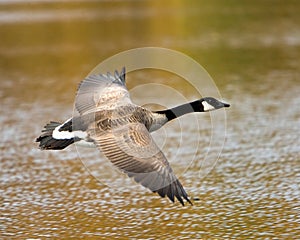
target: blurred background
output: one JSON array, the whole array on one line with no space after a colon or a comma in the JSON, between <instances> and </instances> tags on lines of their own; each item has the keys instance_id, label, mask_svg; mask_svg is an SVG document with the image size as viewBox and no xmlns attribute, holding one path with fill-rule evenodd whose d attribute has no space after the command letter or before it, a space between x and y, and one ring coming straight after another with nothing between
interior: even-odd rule
<instances>
[{"instance_id":1,"label":"blurred background","mask_svg":"<svg viewBox=\"0 0 300 240\"><path fill-rule=\"evenodd\" d=\"M242 238L253 239L263 238L296 239L300 234L300 113L299 109L300 99L300 2L296 0L258 0L142 1L129 0L111 1L52 1L0 0L0 124L1 128L0 197L0 239L23 238L98 238L145 239L161 237L165 239L238 239ZM180 178L192 199L200 199L192 206L181 207L157 196L131 182L120 189L106 187L92 177L80 161L76 152L72 147L60 152L42 152L34 142L45 123L52 119L60 121L71 117L75 92L80 81L100 62L122 51L147 46L164 47L182 52L193 58L207 70L214 80L223 98L232 104L227 111L227 139L219 160L209 175L204 178L199 177L197 164L187 169ZM183 124L185 141L181 146L181 155L172 160L178 139L183 134L176 124L169 124L168 129L173 133L166 144L164 152L171 162L175 173L186 168L186 162L192 156L190 147L196 138L201 135L199 158L203 156L209 147L210 124L200 125L200 133L194 129L187 115ZM128 89L150 79L156 83L174 84L188 96L190 91L169 75L158 72L141 71L128 77ZM210 123L209 115L198 115L198 119L204 123ZM86 152L91 159L98 159L94 153ZM157 98L167 98L162 93Z\"/></svg>"}]
</instances>

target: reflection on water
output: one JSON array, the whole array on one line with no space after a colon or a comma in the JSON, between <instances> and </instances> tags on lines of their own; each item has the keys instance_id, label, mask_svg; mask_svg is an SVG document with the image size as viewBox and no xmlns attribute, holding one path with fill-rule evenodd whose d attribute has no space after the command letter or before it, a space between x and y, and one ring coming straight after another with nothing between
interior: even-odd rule
<instances>
[{"instance_id":1,"label":"reflection on water","mask_svg":"<svg viewBox=\"0 0 300 240\"><path fill-rule=\"evenodd\" d=\"M300 131L299 112L300 93L299 78L299 1L274 1L271 6L268 1L232 1L224 6L220 1L193 1L187 6L182 0L166 4L154 1L102 1L72 2L0 1L0 87L1 111L0 213L0 239L25 238L105 238L109 237L145 239L161 237L165 239L242 239L274 238L285 239L296 239L300 234L300 152L299 135ZM210 144L210 120L208 115L199 114L200 126L197 133L189 116L185 116L181 122L182 133L177 122L170 124L165 128L168 136L164 151L191 197L195 199L194 206L181 207L178 203L174 204L151 193L127 179L120 181L96 151L87 149L79 150L99 168L97 174L107 181L117 184L118 188L111 188L97 181L82 164L75 149L71 147L63 151L39 151L34 141L44 124L50 120L64 120L72 114L72 103L78 82L99 62L120 51L141 46L160 46L177 49L187 53L201 63L213 77L223 97L233 105L227 111L227 140L219 160L212 172L204 178L199 175L199 164ZM132 88L150 79L154 81L175 84L163 76L158 76L148 72L139 72L129 78L128 87ZM201 139L199 146L199 158L185 171L186 165L193 154L193 145L200 133ZM177 88L185 89L184 94L188 95L189 89L180 83ZM164 132L153 135L160 142ZM163 102L166 97L161 93L158 97ZM178 145L181 151L177 153Z\"/></svg>"}]
</instances>

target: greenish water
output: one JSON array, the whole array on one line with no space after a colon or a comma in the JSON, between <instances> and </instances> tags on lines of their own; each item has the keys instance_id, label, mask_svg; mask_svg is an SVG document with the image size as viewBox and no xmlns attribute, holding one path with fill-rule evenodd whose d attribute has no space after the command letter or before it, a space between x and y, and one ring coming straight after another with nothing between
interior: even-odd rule
<instances>
[{"instance_id":1,"label":"greenish water","mask_svg":"<svg viewBox=\"0 0 300 240\"><path fill-rule=\"evenodd\" d=\"M157 239L297 239L300 235L300 111L300 64L300 4L297 0L279 1L213 1L142 1L102 1L50 2L0 1L0 114L1 133L0 192L0 239L45 239L84 238ZM190 116L186 116L182 119L180 128L177 122L169 124L165 130L168 136L163 150L192 199L196 199L193 206L185 206L162 199L126 178L120 178L114 170L108 167L97 151L86 149L79 150L98 171L91 175L80 160L75 146L59 152L40 151L34 141L48 120L64 120L71 116L75 92L78 84L98 63L121 51L144 46L156 46L174 49L187 54L203 65L213 78L223 98L232 105L227 111L226 141L221 156L208 176L201 176L198 164L210 147L210 115L198 114L197 119L200 124L196 132ZM189 98L193 98L192 90L179 80L179 84L172 82L170 75L146 71L129 74L128 87L132 89L143 82L151 82L169 84L178 88ZM158 91L157 98L172 105L176 104L164 94ZM195 163L189 164L195 153L193 148L200 135ZM153 135L159 143L164 142L162 131ZM118 187L110 187L102 183L113 182ZM103 182L97 181L96 174Z\"/></svg>"}]
</instances>

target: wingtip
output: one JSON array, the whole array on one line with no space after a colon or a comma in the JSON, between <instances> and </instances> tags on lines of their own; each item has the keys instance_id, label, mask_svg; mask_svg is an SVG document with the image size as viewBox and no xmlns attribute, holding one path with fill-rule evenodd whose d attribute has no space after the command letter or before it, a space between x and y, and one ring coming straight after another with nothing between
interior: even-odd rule
<instances>
[{"instance_id":1,"label":"wingtip","mask_svg":"<svg viewBox=\"0 0 300 240\"><path fill-rule=\"evenodd\" d=\"M116 80L121 80L122 83L125 84L125 79L126 71L125 66L123 67L122 68L120 72L117 70L115 70L114 75L114 76Z\"/></svg>"},{"instance_id":2,"label":"wingtip","mask_svg":"<svg viewBox=\"0 0 300 240\"><path fill-rule=\"evenodd\" d=\"M187 194L181 185L180 183L180 186L177 182L176 186L177 188L172 189L172 185L171 184L167 186L156 191L152 191L155 193L155 192L157 193L163 198L167 196L167 197L171 202L175 203L175 198L179 201L182 206L185 206L184 200L186 200L189 204L193 206L193 204L189 198Z\"/></svg>"},{"instance_id":3,"label":"wingtip","mask_svg":"<svg viewBox=\"0 0 300 240\"><path fill-rule=\"evenodd\" d=\"M192 206L193 206L193 204L189 198L187 198L189 197L185 198L188 203Z\"/></svg>"},{"instance_id":4,"label":"wingtip","mask_svg":"<svg viewBox=\"0 0 300 240\"><path fill-rule=\"evenodd\" d=\"M193 206L193 204L189 198L188 197L188 196L176 196L176 197L183 207L184 205L185 207L184 199L183 201L182 197L192 206Z\"/></svg>"},{"instance_id":5,"label":"wingtip","mask_svg":"<svg viewBox=\"0 0 300 240\"><path fill-rule=\"evenodd\" d=\"M178 201L180 202L182 206L185 206L183 199L181 197L177 197Z\"/></svg>"},{"instance_id":6,"label":"wingtip","mask_svg":"<svg viewBox=\"0 0 300 240\"><path fill-rule=\"evenodd\" d=\"M126 69L124 65L121 70L120 75L119 75L122 82L125 83Z\"/></svg>"}]
</instances>

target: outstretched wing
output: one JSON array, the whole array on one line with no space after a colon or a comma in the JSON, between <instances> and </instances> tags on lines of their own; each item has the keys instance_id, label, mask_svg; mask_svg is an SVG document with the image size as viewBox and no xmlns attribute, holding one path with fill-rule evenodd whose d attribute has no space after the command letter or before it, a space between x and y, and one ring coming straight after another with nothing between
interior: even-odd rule
<instances>
[{"instance_id":1,"label":"outstretched wing","mask_svg":"<svg viewBox=\"0 0 300 240\"><path fill-rule=\"evenodd\" d=\"M105 74L101 74L91 75L86 78L80 83L75 100L75 104L76 108L81 115L90 112L112 108L113 108L121 104L131 103L130 96L125 84L125 68L124 66L121 72L115 71L114 76L109 73Z\"/></svg>"},{"instance_id":2,"label":"outstretched wing","mask_svg":"<svg viewBox=\"0 0 300 240\"><path fill-rule=\"evenodd\" d=\"M166 158L154 141L145 126L140 123L130 123L130 124L118 127L105 132L94 129L89 131L90 136L94 139L96 144L108 159L116 166L130 177L133 177L135 181L150 189L151 191L156 192L162 197L168 196L168 197L173 203L175 196L183 206L184 205L183 198L191 204L192 204L188 197L188 196L182 185L176 177L171 168Z\"/></svg>"}]
</instances>

